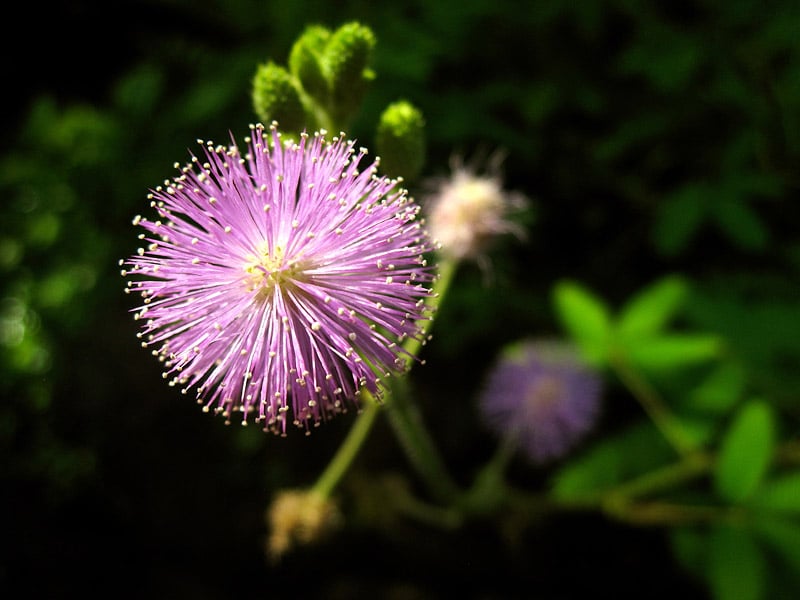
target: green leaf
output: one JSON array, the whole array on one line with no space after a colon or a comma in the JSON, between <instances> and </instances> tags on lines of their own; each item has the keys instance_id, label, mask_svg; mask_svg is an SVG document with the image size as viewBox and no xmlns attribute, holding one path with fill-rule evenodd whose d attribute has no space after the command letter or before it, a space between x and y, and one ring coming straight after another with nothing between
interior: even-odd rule
<instances>
[{"instance_id":1,"label":"green leaf","mask_svg":"<svg viewBox=\"0 0 800 600\"><path fill-rule=\"evenodd\" d=\"M771 516L765 517L761 516L754 520L754 526L757 534L769 547L777 552L786 564L796 573L800 573L800 525L797 521L784 518L775 518Z\"/></svg>"},{"instance_id":2,"label":"green leaf","mask_svg":"<svg viewBox=\"0 0 800 600\"><path fill-rule=\"evenodd\" d=\"M569 333L580 348L584 358L594 366L604 366L608 355L611 337L611 321L608 309L604 302L578 283L570 281L561 281L554 287L554 305L561 323Z\"/></svg>"},{"instance_id":3,"label":"green leaf","mask_svg":"<svg viewBox=\"0 0 800 600\"><path fill-rule=\"evenodd\" d=\"M716 420L705 416L698 416L676 415L674 422L674 426L680 429L679 435L693 447L699 447L705 445L710 442L716 433L717 429L717 425Z\"/></svg>"},{"instance_id":4,"label":"green leaf","mask_svg":"<svg viewBox=\"0 0 800 600\"><path fill-rule=\"evenodd\" d=\"M754 496L752 500L752 505L759 508L774 511L780 511L800 513L800 472L796 472L768 481L762 486Z\"/></svg>"},{"instance_id":5,"label":"green leaf","mask_svg":"<svg viewBox=\"0 0 800 600\"><path fill-rule=\"evenodd\" d=\"M716 202L712 204L713 215L717 223L730 239L740 247L747 250L762 250L768 241L769 233L760 217L745 201L737 199L728 199Z\"/></svg>"},{"instance_id":6,"label":"green leaf","mask_svg":"<svg viewBox=\"0 0 800 600\"><path fill-rule=\"evenodd\" d=\"M663 255L676 255L685 249L698 230L705 216L709 190L708 185L701 183L685 185L661 203L656 218L653 235L656 248Z\"/></svg>"},{"instance_id":7,"label":"green leaf","mask_svg":"<svg viewBox=\"0 0 800 600\"><path fill-rule=\"evenodd\" d=\"M742 368L736 364L725 363L716 369L696 387L692 391L688 398L690 408L714 414L728 413L739 400L744 389L745 375Z\"/></svg>"},{"instance_id":8,"label":"green leaf","mask_svg":"<svg viewBox=\"0 0 800 600\"><path fill-rule=\"evenodd\" d=\"M669 276L647 287L632 298L622 309L618 318L617 329L618 334L624 337L649 336L658 332L675 314L679 310L687 295L687 284L683 278L676 276Z\"/></svg>"},{"instance_id":9,"label":"green leaf","mask_svg":"<svg viewBox=\"0 0 800 600\"><path fill-rule=\"evenodd\" d=\"M706 567L705 560L708 554L708 536L696 528L681 527L679 528L673 528L670 532L670 543L673 554L683 568L696 577L701 578L706 574Z\"/></svg>"},{"instance_id":10,"label":"green leaf","mask_svg":"<svg viewBox=\"0 0 800 600\"><path fill-rule=\"evenodd\" d=\"M579 500L609 488L626 480L665 464L673 457L672 452L663 440L661 435L650 422L644 422L600 442L583 455L569 462L554 477L551 490L554 497L563 500Z\"/></svg>"},{"instance_id":11,"label":"green leaf","mask_svg":"<svg viewBox=\"0 0 800 600\"><path fill-rule=\"evenodd\" d=\"M651 338L645 338L634 340L620 340L628 344L624 349L626 356L639 367L646 371L665 371L693 365L704 362L716 357L719 353L721 348L721 342L718 337L704 334L669 334Z\"/></svg>"},{"instance_id":12,"label":"green leaf","mask_svg":"<svg viewBox=\"0 0 800 600\"><path fill-rule=\"evenodd\" d=\"M719 526L711 532L709 543L708 579L713 596L717 600L758 600L764 597L767 565L761 549L748 531L737 527Z\"/></svg>"},{"instance_id":13,"label":"green leaf","mask_svg":"<svg viewBox=\"0 0 800 600\"><path fill-rule=\"evenodd\" d=\"M714 474L714 480L717 492L725 499L735 503L742 502L753 494L761 483L768 468L773 454L775 441L774 419L771 407L762 401L751 401L741 409L727 431L722 441Z\"/></svg>"},{"instance_id":14,"label":"green leaf","mask_svg":"<svg viewBox=\"0 0 800 600\"><path fill-rule=\"evenodd\" d=\"M115 103L130 114L140 117L154 112L157 101L161 98L165 88L165 81L164 72L152 65L146 64L135 68L115 85L113 92Z\"/></svg>"}]
</instances>

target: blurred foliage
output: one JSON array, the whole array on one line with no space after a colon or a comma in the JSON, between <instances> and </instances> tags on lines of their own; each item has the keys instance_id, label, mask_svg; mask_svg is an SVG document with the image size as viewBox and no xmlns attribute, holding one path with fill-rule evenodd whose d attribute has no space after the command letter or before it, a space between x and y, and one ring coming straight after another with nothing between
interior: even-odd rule
<instances>
[{"instance_id":1,"label":"blurred foliage","mask_svg":"<svg viewBox=\"0 0 800 600\"><path fill-rule=\"evenodd\" d=\"M255 120L249 91L256 66L270 60L286 65L295 38L313 23L332 28L356 19L375 31L374 78L349 133L368 147L384 107L406 97L426 116L426 175L443 175L451 155L502 147L506 183L534 200L537 217L525 244L505 239L493 249L491 283L474 266L464 266L437 320L425 367L413 373L422 410L459 480L466 481L493 444L478 422L471 402L494 355L508 342L530 334L570 333L609 378L604 421L579 454L543 474L514 465L512 476L534 487L550 480L553 497L568 502L668 467L675 454L669 435L718 458L712 474L667 498L718 507L727 518L670 528L668 550L659 533L645 537L621 525L610 530L603 518L516 527L514 545L482 524L448 535L407 527L388 543L361 529L273 569L274 597L292 597L311 560L321 571L305 592L320 597L480 595L503 598L522 584L548 595L581 597L607 587L628 598L656 582L663 597L710 592L716 598L792 598L800 587L800 487L797 440L800 429L800 88L800 6L794 1L684 0L662 4L639 0L535 1L521 8L509 0L305 3L151 1L120 4L56 3L33 32L45 58L13 50L14 105L7 114L0 173L3 213L0 225L0 435L4 543L0 559L0 588L25 583L31 593L59 597L92 586L129 582L132 597L263 595L263 508L276 489L310 482L348 429L346 416L307 439L267 439L254 430L225 429L163 386L156 362L137 345L116 261L138 245L129 219L146 208L145 192L168 177L196 138L225 140ZM631 371L637 383L658 390L672 418L655 427L631 398ZM375 435L362 466L406 467L389 435ZM369 577L353 571L355 555L371 559ZM408 566L406 578L397 575L398 561Z\"/></svg>"}]
</instances>

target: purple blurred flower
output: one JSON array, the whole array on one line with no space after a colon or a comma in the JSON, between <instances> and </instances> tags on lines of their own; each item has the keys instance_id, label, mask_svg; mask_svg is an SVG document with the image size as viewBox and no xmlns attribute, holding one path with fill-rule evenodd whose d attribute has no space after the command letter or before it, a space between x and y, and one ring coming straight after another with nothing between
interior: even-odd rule
<instances>
[{"instance_id":1,"label":"purple blurred flower","mask_svg":"<svg viewBox=\"0 0 800 600\"><path fill-rule=\"evenodd\" d=\"M253 126L244 155L236 146L204 145L204 158L194 157L177 175L149 195L160 220L133 219L146 230L144 247L124 264L123 276L134 275L126 291L140 292L144 299L135 316L144 323L140 336L165 365L164 377L187 391L196 386L198 401L229 419L238 410L245 424L251 412L266 431L285 432L287 421L306 428L346 409L346 403L355 401L362 386L380 398L379 378L404 369L406 357L398 342L423 335L418 322L424 318L432 273L422 255L432 247L416 218L419 208L393 180L376 177L376 163L359 172L358 166L367 151L354 151L354 142L334 137L329 143L319 134L282 145L274 124L267 133L261 125Z\"/></svg>"},{"instance_id":2,"label":"purple blurred flower","mask_svg":"<svg viewBox=\"0 0 800 600\"><path fill-rule=\"evenodd\" d=\"M540 463L563 456L595 423L599 407L601 384L599 377L584 366L570 345L559 342L525 341L510 347L502 356L491 372L480 399L481 412L489 425L498 435L512 438L533 461Z\"/></svg>"}]
</instances>

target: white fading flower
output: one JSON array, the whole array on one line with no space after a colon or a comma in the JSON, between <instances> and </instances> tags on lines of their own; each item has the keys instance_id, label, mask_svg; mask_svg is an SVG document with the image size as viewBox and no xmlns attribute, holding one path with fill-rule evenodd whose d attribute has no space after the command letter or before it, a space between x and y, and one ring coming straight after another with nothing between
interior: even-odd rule
<instances>
[{"instance_id":1,"label":"white fading flower","mask_svg":"<svg viewBox=\"0 0 800 600\"><path fill-rule=\"evenodd\" d=\"M451 166L452 172L450 176L429 181L431 189L425 202L429 234L439 244L442 255L455 260L473 259L481 263L485 262L484 250L496 236L511 233L520 238L525 237L522 228L509 219L511 213L525 207L526 201L522 195L504 190L499 167L503 156L496 152L489 160L485 174L479 174L476 168L464 165L460 159L453 159Z\"/></svg>"}]
</instances>

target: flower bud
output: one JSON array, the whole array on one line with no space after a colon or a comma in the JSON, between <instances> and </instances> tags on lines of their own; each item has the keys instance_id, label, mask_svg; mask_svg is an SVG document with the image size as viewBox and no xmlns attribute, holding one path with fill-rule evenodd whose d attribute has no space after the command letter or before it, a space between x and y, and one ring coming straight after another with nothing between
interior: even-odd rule
<instances>
[{"instance_id":1,"label":"flower bud","mask_svg":"<svg viewBox=\"0 0 800 600\"><path fill-rule=\"evenodd\" d=\"M376 141L376 147L381 160L381 171L393 177L402 176L407 182L415 179L421 172L425 157L424 120L420 111L407 101L398 101L388 106L382 114L377 128Z\"/></svg>"},{"instance_id":2,"label":"flower bud","mask_svg":"<svg viewBox=\"0 0 800 600\"><path fill-rule=\"evenodd\" d=\"M296 81L287 70L270 61L259 66L254 77L252 95L254 111L263 122L279 121L283 130L296 133L315 126L310 119L304 108Z\"/></svg>"},{"instance_id":3,"label":"flower bud","mask_svg":"<svg viewBox=\"0 0 800 600\"><path fill-rule=\"evenodd\" d=\"M300 83L304 91L322 105L326 105L329 100L330 86L324 71L324 58L327 44L331 36L331 32L325 27L318 25L312 25L307 28L294 44L290 52L288 64L290 70Z\"/></svg>"},{"instance_id":4,"label":"flower bud","mask_svg":"<svg viewBox=\"0 0 800 600\"><path fill-rule=\"evenodd\" d=\"M366 92L368 84L375 76L369 66L376 41L371 29L356 22L351 22L342 26L334 32L326 47L326 68L331 88L331 114L336 123L344 123L356 110L360 105Z\"/></svg>"}]
</instances>

